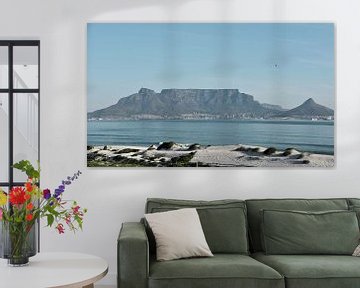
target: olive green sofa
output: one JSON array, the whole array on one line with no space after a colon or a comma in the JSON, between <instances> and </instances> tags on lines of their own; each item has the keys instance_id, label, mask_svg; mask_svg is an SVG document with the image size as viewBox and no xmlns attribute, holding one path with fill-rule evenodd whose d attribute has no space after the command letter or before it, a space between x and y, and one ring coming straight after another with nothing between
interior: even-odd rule
<instances>
[{"instance_id":1,"label":"olive green sofa","mask_svg":"<svg viewBox=\"0 0 360 288\"><path fill-rule=\"evenodd\" d=\"M360 199L271 199L199 201L162 199L153 198L147 200L145 213L163 212L176 209L192 207L197 208L202 226L206 239L214 257L185 259L160 262L155 260L156 247L154 237L151 231L143 220L135 223L123 223L118 239L118 288L251 288L355 288L360 287L360 258L342 254L330 255L322 253L318 255L308 254L301 255L301 248L296 255L281 255L265 253L262 225L264 211L307 211L311 214L304 216L313 217L311 212L320 213L323 218L338 212L346 223L339 223L339 229L347 229L347 224L353 231L356 224L356 235L358 241L358 223L355 212L360 213ZM330 242L330 246L338 247L342 244L339 239L336 243ZM348 220L355 214L356 222ZM348 240L347 245L358 245Z\"/></svg>"}]
</instances>

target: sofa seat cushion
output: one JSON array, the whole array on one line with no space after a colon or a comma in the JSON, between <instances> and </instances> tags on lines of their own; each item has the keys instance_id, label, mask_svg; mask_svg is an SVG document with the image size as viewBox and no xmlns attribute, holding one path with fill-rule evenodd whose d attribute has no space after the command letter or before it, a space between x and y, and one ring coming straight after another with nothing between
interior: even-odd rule
<instances>
[{"instance_id":1,"label":"sofa seat cushion","mask_svg":"<svg viewBox=\"0 0 360 288\"><path fill-rule=\"evenodd\" d=\"M214 287L231 288L241 287L254 288L285 288L284 278L278 272L246 255L226 254L215 254L212 258L195 258L161 262L154 261L154 259L150 261L149 280L149 288L161 288L165 287L178 288L210 288Z\"/></svg>"},{"instance_id":2,"label":"sofa seat cushion","mask_svg":"<svg viewBox=\"0 0 360 288\"><path fill-rule=\"evenodd\" d=\"M251 256L257 260L273 268L285 277L286 288L317 288L321 287L332 288L356 288L360 287L360 257L333 255L266 255L263 253L256 253Z\"/></svg>"}]
</instances>

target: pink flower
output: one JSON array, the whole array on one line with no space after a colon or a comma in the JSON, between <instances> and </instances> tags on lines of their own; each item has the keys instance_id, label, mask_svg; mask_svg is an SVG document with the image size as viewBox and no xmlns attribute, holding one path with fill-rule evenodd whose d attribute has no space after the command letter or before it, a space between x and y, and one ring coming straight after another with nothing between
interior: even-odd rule
<instances>
[{"instance_id":1,"label":"pink flower","mask_svg":"<svg viewBox=\"0 0 360 288\"><path fill-rule=\"evenodd\" d=\"M60 222L55 228L57 229L59 234L63 234L65 230L62 224Z\"/></svg>"},{"instance_id":2,"label":"pink flower","mask_svg":"<svg viewBox=\"0 0 360 288\"><path fill-rule=\"evenodd\" d=\"M0 220L2 220L3 216L3 212L1 207L0 209Z\"/></svg>"},{"instance_id":3,"label":"pink flower","mask_svg":"<svg viewBox=\"0 0 360 288\"><path fill-rule=\"evenodd\" d=\"M80 206L74 206L76 207L72 207L73 213L75 215L79 214L79 212Z\"/></svg>"},{"instance_id":4,"label":"pink flower","mask_svg":"<svg viewBox=\"0 0 360 288\"><path fill-rule=\"evenodd\" d=\"M67 214L65 218L66 223L68 226L71 222L71 215L69 214Z\"/></svg>"}]
</instances>

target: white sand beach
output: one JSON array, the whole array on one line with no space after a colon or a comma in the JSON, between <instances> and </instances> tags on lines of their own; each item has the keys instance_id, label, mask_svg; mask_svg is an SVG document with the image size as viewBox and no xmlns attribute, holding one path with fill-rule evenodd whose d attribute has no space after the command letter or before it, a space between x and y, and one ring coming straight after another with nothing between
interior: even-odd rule
<instances>
[{"instance_id":1,"label":"white sand beach","mask_svg":"<svg viewBox=\"0 0 360 288\"><path fill-rule=\"evenodd\" d=\"M198 144L180 144L172 142L166 142L148 147L126 146L92 146L88 147L88 167L146 167L150 166L155 167L334 167L334 155L315 154L298 151L292 148L280 150L258 146L252 146L239 144L237 145L212 146L202 146Z\"/></svg>"}]
</instances>

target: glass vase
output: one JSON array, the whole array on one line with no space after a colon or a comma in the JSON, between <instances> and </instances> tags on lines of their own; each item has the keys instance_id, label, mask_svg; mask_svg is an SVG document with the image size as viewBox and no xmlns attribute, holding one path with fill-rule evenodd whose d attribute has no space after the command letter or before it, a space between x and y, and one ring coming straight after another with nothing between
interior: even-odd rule
<instances>
[{"instance_id":1,"label":"glass vase","mask_svg":"<svg viewBox=\"0 0 360 288\"><path fill-rule=\"evenodd\" d=\"M0 221L1 228L0 257L8 260L8 266L23 266L28 265L29 261L29 257L36 255L37 249L37 236L36 238L37 223L36 223L30 227L28 222L14 222Z\"/></svg>"}]
</instances>

